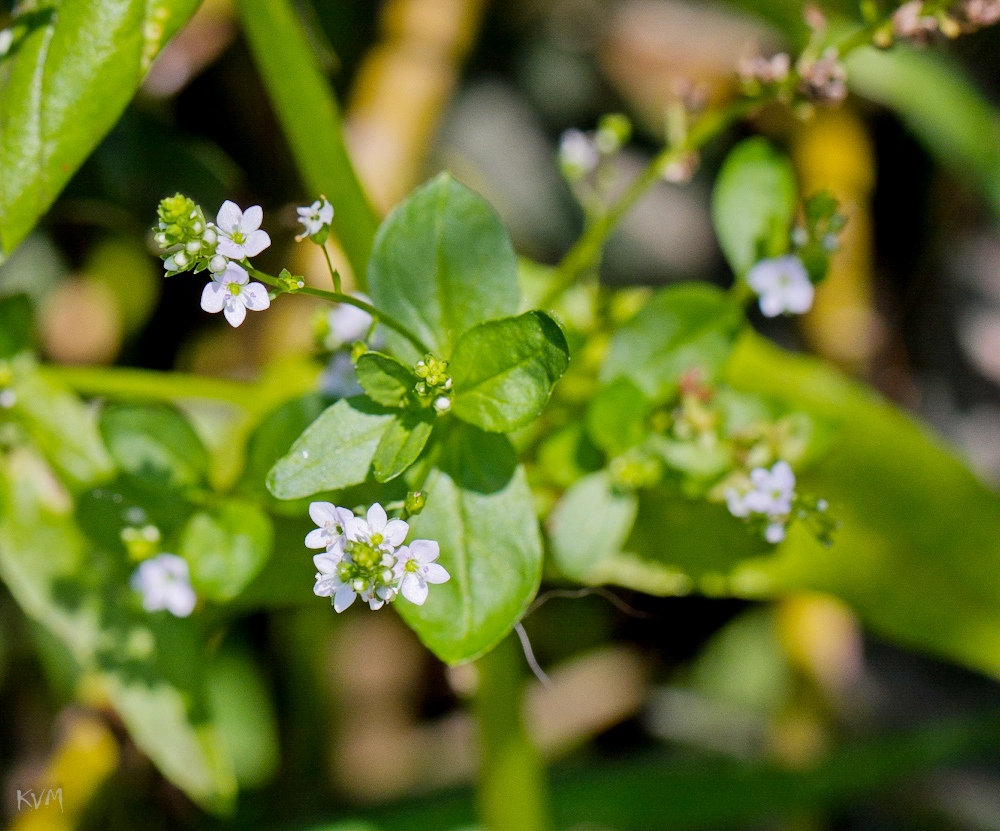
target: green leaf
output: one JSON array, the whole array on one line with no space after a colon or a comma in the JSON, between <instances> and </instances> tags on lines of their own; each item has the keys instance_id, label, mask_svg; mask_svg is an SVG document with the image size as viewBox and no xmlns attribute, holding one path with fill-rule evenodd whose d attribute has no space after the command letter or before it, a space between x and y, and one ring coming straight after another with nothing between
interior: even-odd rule
<instances>
[{"instance_id":1,"label":"green leaf","mask_svg":"<svg viewBox=\"0 0 1000 831\"><path fill-rule=\"evenodd\" d=\"M653 406L646 395L627 377L619 377L598 391L589 404L586 415L586 426L588 435L595 444L610 456L615 456L645 440L649 433L648 419Z\"/></svg>"},{"instance_id":2,"label":"green leaf","mask_svg":"<svg viewBox=\"0 0 1000 831\"><path fill-rule=\"evenodd\" d=\"M203 483L209 471L210 461L207 451L191 425L179 411L165 404L110 404L101 411L99 426L107 448L119 469L123 472L152 484L175 489L196 486Z\"/></svg>"},{"instance_id":3,"label":"green leaf","mask_svg":"<svg viewBox=\"0 0 1000 831\"><path fill-rule=\"evenodd\" d=\"M170 780L206 809L226 812L231 806L236 792L231 764L214 725L196 716L205 706L199 677L200 645L192 636L194 621L165 620L133 610L130 599L134 597L117 563L97 559L71 518L65 498L46 467L29 451L19 450L9 454L0 470L0 576L21 608L62 644L74 664L73 671L86 675L88 688L108 696L136 744Z\"/></svg>"},{"instance_id":4,"label":"green leaf","mask_svg":"<svg viewBox=\"0 0 1000 831\"><path fill-rule=\"evenodd\" d=\"M359 358L356 368L358 382L372 400L384 406L398 408L404 406L419 380L412 369L390 356L376 352L367 352Z\"/></svg>"},{"instance_id":5,"label":"green leaf","mask_svg":"<svg viewBox=\"0 0 1000 831\"><path fill-rule=\"evenodd\" d=\"M668 288L659 292L630 320L613 335L607 357L601 371L602 380L611 381L617 378L628 378L653 400L662 401L674 396L681 377L687 370L698 369L703 375L703 380L710 382L718 376L727 361L744 322L742 310L724 293L709 285L692 283Z\"/></svg>"},{"instance_id":6,"label":"green leaf","mask_svg":"<svg viewBox=\"0 0 1000 831\"><path fill-rule=\"evenodd\" d=\"M607 471L601 471L585 477L571 487L565 494L554 510L548 524L553 554L560 571L568 577L581 579L586 577L598 563L619 552L633 525L637 510L637 499L634 494L618 492L613 488Z\"/></svg>"},{"instance_id":7,"label":"green leaf","mask_svg":"<svg viewBox=\"0 0 1000 831\"><path fill-rule=\"evenodd\" d=\"M239 0L238 6L244 32L254 60L304 183L309 191L307 202L323 194L336 206L333 226L359 282L363 282L378 221L354 170L344 141L341 115L331 87L316 59L313 46L291 0Z\"/></svg>"},{"instance_id":8,"label":"green leaf","mask_svg":"<svg viewBox=\"0 0 1000 831\"><path fill-rule=\"evenodd\" d=\"M428 410L404 412L391 423L382 436L373 459L373 470L376 481L386 482L395 478L407 470L421 454L431 434L436 418L435 412Z\"/></svg>"},{"instance_id":9,"label":"green leaf","mask_svg":"<svg viewBox=\"0 0 1000 831\"><path fill-rule=\"evenodd\" d=\"M23 352L30 351L33 343L33 317L31 303L27 295L20 294L11 296L0 298L0 360L8 360Z\"/></svg>"},{"instance_id":10,"label":"green leaf","mask_svg":"<svg viewBox=\"0 0 1000 831\"><path fill-rule=\"evenodd\" d=\"M457 417L490 432L510 432L528 423L539 415L547 403L554 385L568 367L569 352L565 337L557 323L541 311L532 311L519 316L481 324L465 333L455 346L450 365L454 387L452 413Z\"/></svg>"},{"instance_id":11,"label":"green leaf","mask_svg":"<svg viewBox=\"0 0 1000 831\"><path fill-rule=\"evenodd\" d=\"M12 417L21 425L35 446L58 472L66 485L76 490L88 487L110 476L113 471L112 461L99 434L94 413L77 397L58 384L42 376L33 356L22 354L10 362L13 373L12 387L17 397L16 404L11 410Z\"/></svg>"},{"instance_id":12,"label":"green leaf","mask_svg":"<svg viewBox=\"0 0 1000 831\"><path fill-rule=\"evenodd\" d=\"M273 543L273 530L268 516L253 503L229 499L214 508L197 512L188 521L181 534L178 552L189 564L192 584L200 596L213 601L227 601L237 596L256 576L270 556Z\"/></svg>"},{"instance_id":13,"label":"green leaf","mask_svg":"<svg viewBox=\"0 0 1000 831\"><path fill-rule=\"evenodd\" d=\"M798 196L794 171L788 158L763 138L756 137L742 141L728 155L717 178L712 201L712 215L719 242L734 273L741 278L758 259L780 255L788 249L792 224L796 215Z\"/></svg>"},{"instance_id":14,"label":"green leaf","mask_svg":"<svg viewBox=\"0 0 1000 831\"><path fill-rule=\"evenodd\" d=\"M374 304L414 332L438 358L448 359L459 336L479 323L516 314L520 303L516 258L509 235L493 210L483 198L445 173L415 191L385 219L376 236L368 273L369 289ZM386 334L393 352L414 362L421 357L410 343L389 330Z\"/></svg>"},{"instance_id":15,"label":"green leaf","mask_svg":"<svg viewBox=\"0 0 1000 831\"><path fill-rule=\"evenodd\" d=\"M248 440L245 466L240 479L239 488L242 493L257 495L268 495L265 482L268 473L281 457L286 455L297 438L320 416L330 403L329 399L320 393L310 393L286 402L263 418Z\"/></svg>"},{"instance_id":16,"label":"green leaf","mask_svg":"<svg viewBox=\"0 0 1000 831\"><path fill-rule=\"evenodd\" d=\"M25 237L79 167L117 120L138 88L153 58L198 6L198 0L121 0L112 3L90 0L40 0L14 19L14 41L4 61L3 85L0 91L0 251L1 262Z\"/></svg>"},{"instance_id":17,"label":"green leaf","mask_svg":"<svg viewBox=\"0 0 1000 831\"><path fill-rule=\"evenodd\" d=\"M362 482L367 476L382 436L396 416L393 412L384 410L362 396L340 400L330 407L305 430L286 455L277 462L268 475L267 487L277 499L291 499L310 496L319 492L339 489Z\"/></svg>"},{"instance_id":18,"label":"green leaf","mask_svg":"<svg viewBox=\"0 0 1000 831\"><path fill-rule=\"evenodd\" d=\"M535 595L541 578L542 550L532 494L510 441L505 436L487 433L459 423L447 438L439 465L428 478L426 509L411 520L410 539L435 539L441 547L440 562L452 577L447 583L432 586L426 603L418 607L401 598L395 607L422 640L441 660L453 665L473 660L493 647L513 629Z\"/></svg>"}]
</instances>

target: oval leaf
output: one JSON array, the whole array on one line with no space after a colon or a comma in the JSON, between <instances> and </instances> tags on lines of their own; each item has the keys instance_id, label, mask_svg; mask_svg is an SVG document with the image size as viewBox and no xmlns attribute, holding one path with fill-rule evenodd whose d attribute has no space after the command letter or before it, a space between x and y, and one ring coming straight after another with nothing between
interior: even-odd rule
<instances>
[{"instance_id":1,"label":"oval leaf","mask_svg":"<svg viewBox=\"0 0 1000 831\"><path fill-rule=\"evenodd\" d=\"M517 314L520 301L516 256L508 233L489 204L480 196L445 173L418 189L387 217L376 236L369 265L368 282L374 305L406 325L440 358L448 358L457 339L470 328L485 321ZM420 358L413 346L390 330L386 333L393 352L414 360Z\"/></svg>"},{"instance_id":2,"label":"oval leaf","mask_svg":"<svg viewBox=\"0 0 1000 831\"><path fill-rule=\"evenodd\" d=\"M267 488L277 499L292 499L309 496L323 491L336 490L365 481L376 451L383 434L395 417L393 413L385 411L364 397L358 396L340 401L330 407L304 431L288 453L274 465L267 477Z\"/></svg>"},{"instance_id":3,"label":"oval leaf","mask_svg":"<svg viewBox=\"0 0 1000 831\"><path fill-rule=\"evenodd\" d=\"M180 412L164 404L146 405L114 404L105 407L100 414L99 427L108 449L117 466L122 472L152 484L176 489L198 485L203 482L208 473L210 462L207 451L193 428Z\"/></svg>"},{"instance_id":4,"label":"oval leaf","mask_svg":"<svg viewBox=\"0 0 1000 831\"><path fill-rule=\"evenodd\" d=\"M617 492L612 486L607 471L600 471L583 478L568 490L553 512L549 524L553 553L560 570L567 576L580 579L586 577L596 564L619 551L632 528L637 513L637 500L634 494Z\"/></svg>"},{"instance_id":5,"label":"oval leaf","mask_svg":"<svg viewBox=\"0 0 1000 831\"><path fill-rule=\"evenodd\" d=\"M127 0L100 3L93 0L50 0L22 6L30 9L16 18L11 28L15 38L5 59L4 81L0 94L0 249L0 262L22 241L81 164L118 119L139 86L155 54L199 6L199 0Z\"/></svg>"},{"instance_id":6,"label":"oval leaf","mask_svg":"<svg viewBox=\"0 0 1000 831\"><path fill-rule=\"evenodd\" d=\"M726 294L709 285L692 283L664 289L656 294L639 313L618 330L613 337L601 374L602 380L609 381L621 377L630 379L651 398L663 400L673 395L684 372L696 368L702 372L704 380L709 381L717 376L727 361L744 320L743 312Z\"/></svg>"},{"instance_id":7,"label":"oval leaf","mask_svg":"<svg viewBox=\"0 0 1000 831\"><path fill-rule=\"evenodd\" d=\"M458 424L443 452L440 467L432 472L427 485L427 508L411 520L410 538L435 539L441 546L440 562L452 576L447 583L433 586L425 605L416 606L401 598L396 604L398 612L428 647L442 660L452 665L469 661L490 650L512 630L534 597L541 579L542 550L533 498L523 468L518 465L514 449L507 438Z\"/></svg>"},{"instance_id":8,"label":"oval leaf","mask_svg":"<svg viewBox=\"0 0 1000 831\"><path fill-rule=\"evenodd\" d=\"M482 324L467 332L456 344L450 367L454 386L453 413L459 418L490 432L509 432L523 426L539 415L547 403L554 384L563 374L568 366L569 352L565 338L558 324L543 312L533 311L514 317Z\"/></svg>"},{"instance_id":9,"label":"oval leaf","mask_svg":"<svg viewBox=\"0 0 1000 831\"><path fill-rule=\"evenodd\" d=\"M396 478L412 465L421 454L431 434L436 417L434 412L426 410L405 413L393 421L383 434L373 458L373 472L377 481L386 482Z\"/></svg>"},{"instance_id":10,"label":"oval leaf","mask_svg":"<svg viewBox=\"0 0 1000 831\"><path fill-rule=\"evenodd\" d=\"M413 370L392 357L378 352L367 352L358 359L356 369L358 382L371 399L384 406L398 408L404 406L419 380Z\"/></svg>"},{"instance_id":11,"label":"oval leaf","mask_svg":"<svg viewBox=\"0 0 1000 831\"><path fill-rule=\"evenodd\" d=\"M791 227L796 214L798 197L796 178L791 164L787 157L764 139L756 137L742 141L729 154L722 167L713 192L712 215L719 242L734 273L741 277L759 259L776 256L785 252L789 246Z\"/></svg>"},{"instance_id":12,"label":"oval leaf","mask_svg":"<svg viewBox=\"0 0 1000 831\"><path fill-rule=\"evenodd\" d=\"M192 583L198 594L210 600L225 601L234 598L250 583L264 565L271 553L273 542L273 530L269 518L253 503L230 500L211 510L199 511L192 516L182 531L178 552L189 564Z\"/></svg>"}]
</instances>

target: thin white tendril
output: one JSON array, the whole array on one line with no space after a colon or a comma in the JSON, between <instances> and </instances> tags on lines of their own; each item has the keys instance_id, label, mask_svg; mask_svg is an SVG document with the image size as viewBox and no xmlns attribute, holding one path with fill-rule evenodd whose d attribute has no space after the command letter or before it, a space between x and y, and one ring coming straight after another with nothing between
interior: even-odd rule
<instances>
[{"instance_id":1,"label":"thin white tendril","mask_svg":"<svg viewBox=\"0 0 1000 831\"><path fill-rule=\"evenodd\" d=\"M538 596L530 608L527 614L531 614L551 599L556 598L578 599L592 594L600 596L607 600L620 611L631 617L645 619L653 618L651 614L640 611L631 606L614 593L602 587L586 587L574 590L564 589L556 589L550 590Z\"/></svg>"},{"instance_id":2,"label":"thin white tendril","mask_svg":"<svg viewBox=\"0 0 1000 831\"><path fill-rule=\"evenodd\" d=\"M533 673L540 682L545 686L551 686L551 681L547 674L543 671L534 655L529 638L522 624L518 623L514 628L520 640L526 660Z\"/></svg>"}]
</instances>

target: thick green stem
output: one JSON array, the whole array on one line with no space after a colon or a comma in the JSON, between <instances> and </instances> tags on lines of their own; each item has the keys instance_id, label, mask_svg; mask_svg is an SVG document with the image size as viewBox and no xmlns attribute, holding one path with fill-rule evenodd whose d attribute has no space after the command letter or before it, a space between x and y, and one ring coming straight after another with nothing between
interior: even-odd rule
<instances>
[{"instance_id":1,"label":"thick green stem","mask_svg":"<svg viewBox=\"0 0 1000 831\"><path fill-rule=\"evenodd\" d=\"M551 825L545 768L525 729L522 712L524 685L524 659L516 638L511 634L491 652L478 660L479 684L475 707L480 729L481 761L478 798L481 821L486 831L549 831Z\"/></svg>"}]
</instances>

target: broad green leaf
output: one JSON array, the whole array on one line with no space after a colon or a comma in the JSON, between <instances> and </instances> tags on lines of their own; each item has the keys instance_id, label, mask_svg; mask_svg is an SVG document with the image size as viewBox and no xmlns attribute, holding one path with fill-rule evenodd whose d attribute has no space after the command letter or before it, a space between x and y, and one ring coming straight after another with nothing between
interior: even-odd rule
<instances>
[{"instance_id":1,"label":"broad green leaf","mask_svg":"<svg viewBox=\"0 0 1000 831\"><path fill-rule=\"evenodd\" d=\"M660 402L674 395L682 375L689 370L698 370L706 382L717 378L728 358L744 322L743 312L725 293L709 285L693 283L667 288L657 293L644 308L613 335L607 357L601 371L601 379L608 382L618 378L629 378L649 397Z\"/></svg>"},{"instance_id":2,"label":"broad green leaf","mask_svg":"<svg viewBox=\"0 0 1000 831\"><path fill-rule=\"evenodd\" d=\"M188 521L181 534L178 552L189 564L192 584L200 596L215 601L226 601L235 597L252 581L270 556L273 542L273 530L269 518L253 503L229 499L214 508L197 512Z\"/></svg>"},{"instance_id":3,"label":"broad green leaf","mask_svg":"<svg viewBox=\"0 0 1000 831\"><path fill-rule=\"evenodd\" d=\"M10 412L14 420L22 426L34 445L57 471L67 485L75 490L91 486L112 474L113 465L99 434L93 411L73 394L41 374L34 358L27 354L22 354L9 363L13 373L12 387L17 400Z\"/></svg>"},{"instance_id":4,"label":"broad green leaf","mask_svg":"<svg viewBox=\"0 0 1000 831\"><path fill-rule=\"evenodd\" d=\"M897 44L892 50L858 49L847 58L849 82L852 88L866 98L892 108L925 146L936 155L939 161L982 192L995 212L1000 213L1000 113L977 89L973 81L940 50L918 50Z\"/></svg>"},{"instance_id":5,"label":"broad green leaf","mask_svg":"<svg viewBox=\"0 0 1000 831\"><path fill-rule=\"evenodd\" d=\"M508 438L483 432L458 423L446 441L439 464L427 480L427 507L411 521L410 539L435 539L441 547L440 562L452 577L444 584L432 586L426 604L418 607L401 598L395 607L424 643L444 662L458 664L473 660L489 650L511 631L535 595L541 578L542 550L532 493Z\"/></svg>"},{"instance_id":6,"label":"broad green leaf","mask_svg":"<svg viewBox=\"0 0 1000 831\"><path fill-rule=\"evenodd\" d=\"M651 402L630 378L620 377L598 391L591 400L586 413L586 427L589 438L608 455L614 456L642 442L649 434L648 419L652 409Z\"/></svg>"},{"instance_id":7,"label":"broad green leaf","mask_svg":"<svg viewBox=\"0 0 1000 831\"><path fill-rule=\"evenodd\" d=\"M291 499L310 496L323 491L339 489L362 482L367 476L381 437L395 417L394 413L384 410L363 397L359 396L339 401L330 407L305 430L286 455L277 462L268 475L267 487L277 499Z\"/></svg>"},{"instance_id":8,"label":"broad green leaf","mask_svg":"<svg viewBox=\"0 0 1000 831\"><path fill-rule=\"evenodd\" d=\"M239 485L241 493L268 494L265 484L267 475L281 457L287 454L295 441L323 412L330 404L329 399L319 393L309 393L285 403L262 419L249 438L246 451L246 461Z\"/></svg>"},{"instance_id":9,"label":"broad green leaf","mask_svg":"<svg viewBox=\"0 0 1000 831\"><path fill-rule=\"evenodd\" d=\"M429 410L402 412L384 432L376 450L373 460L373 470L376 481L383 482L390 481L404 472L415 462L423 450L431 434L436 418L435 412Z\"/></svg>"},{"instance_id":10,"label":"broad green leaf","mask_svg":"<svg viewBox=\"0 0 1000 831\"><path fill-rule=\"evenodd\" d=\"M568 367L569 352L565 337L557 323L543 312L531 311L516 317L484 323L466 332L455 345L450 365L454 386L454 397L451 411L457 417L490 432L510 432L526 424L539 415L547 403L553 387Z\"/></svg>"},{"instance_id":11,"label":"broad green leaf","mask_svg":"<svg viewBox=\"0 0 1000 831\"><path fill-rule=\"evenodd\" d=\"M336 206L333 226L357 278L362 284L379 220L368 200L351 163L344 140L341 114L333 91L316 58L313 46L292 0L239 0L238 5L244 32L255 63L307 190L307 202L324 195Z\"/></svg>"},{"instance_id":12,"label":"broad green leaf","mask_svg":"<svg viewBox=\"0 0 1000 831\"><path fill-rule=\"evenodd\" d=\"M618 492L613 488L607 471L599 471L583 478L567 491L552 513L548 525L553 554L560 571L568 577L585 578L597 564L618 553L630 532L637 513L637 499L634 494Z\"/></svg>"},{"instance_id":13,"label":"broad green leaf","mask_svg":"<svg viewBox=\"0 0 1000 831\"><path fill-rule=\"evenodd\" d=\"M658 595L696 591L719 596L771 597L806 590L825 591L845 600L872 630L907 647L921 649L1000 677L1000 588L992 577L1000 567L1000 495L986 486L928 431L884 400L815 359L790 355L749 332L740 342L727 369L727 381L738 390L772 399L784 410L799 410L831 431L829 450L799 474L798 491L828 499L833 516L842 523L830 548L820 545L801 524L792 525L785 543L774 549L752 534L722 506L687 500L665 489L642 493L634 531L621 552L602 561L587 576L587 582L612 582Z\"/></svg>"},{"instance_id":14,"label":"broad green leaf","mask_svg":"<svg viewBox=\"0 0 1000 831\"><path fill-rule=\"evenodd\" d=\"M81 164L120 117L159 50L196 9L200 0L119 0L113 3L90 0L41 0L26 7L13 23L14 40L7 55L0 90L0 249L0 262L22 241Z\"/></svg>"},{"instance_id":15,"label":"broad green leaf","mask_svg":"<svg viewBox=\"0 0 1000 831\"><path fill-rule=\"evenodd\" d=\"M74 672L86 674L87 686L95 695L106 694L138 747L178 786L207 810L229 810L236 792L231 764L214 726L195 715L205 710L197 672L200 662L198 639L191 637L194 621L162 620L138 610L119 564L96 559L98 553L87 550L85 539L70 517L68 501L46 467L32 453L21 450L8 455L0 472L0 576L21 608L60 642L72 659Z\"/></svg>"},{"instance_id":16,"label":"broad green leaf","mask_svg":"<svg viewBox=\"0 0 1000 831\"><path fill-rule=\"evenodd\" d=\"M798 198L795 174L789 159L763 138L755 137L743 141L729 153L718 176L713 193L712 214L717 236L733 272L741 278L758 259L776 256L785 252L789 245L791 228L796 214Z\"/></svg>"},{"instance_id":17,"label":"broad green leaf","mask_svg":"<svg viewBox=\"0 0 1000 831\"><path fill-rule=\"evenodd\" d=\"M175 489L196 486L204 482L209 470L210 460L207 451L191 425L179 411L165 404L109 404L100 413L99 427L109 452L121 471L151 484Z\"/></svg>"},{"instance_id":18,"label":"broad green leaf","mask_svg":"<svg viewBox=\"0 0 1000 831\"><path fill-rule=\"evenodd\" d=\"M358 382L372 400L384 406L398 408L404 406L419 380L414 371L391 356L375 352L367 352L359 358L356 368Z\"/></svg>"},{"instance_id":19,"label":"broad green leaf","mask_svg":"<svg viewBox=\"0 0 1000 831\"><path fill-rule=\"evenodd\" d=\"M6 361L23 352L31 351L33 339L32 329L33 318L30 300L27 295L20 294L11 296L0 298L0 361Z\"/></svg>"},{"instance_id":20,"label":"broad green leaf","mask_svg":"<svg viewBox=\"0 0 1000 831\"><path fill-rule=\"evenodd\" d=\"M445 173L419 188L388 216L376 235L368 272L369 290L375 305L411 329L438 358L448 359L458 338L470 328L486 321L516 315L520 303L517 264L510 237L495 212L483 198ZM409 342L389 330L387 336L393 352L406 359L416 360L421 357Z\"/></svg>"}]
</instances>

